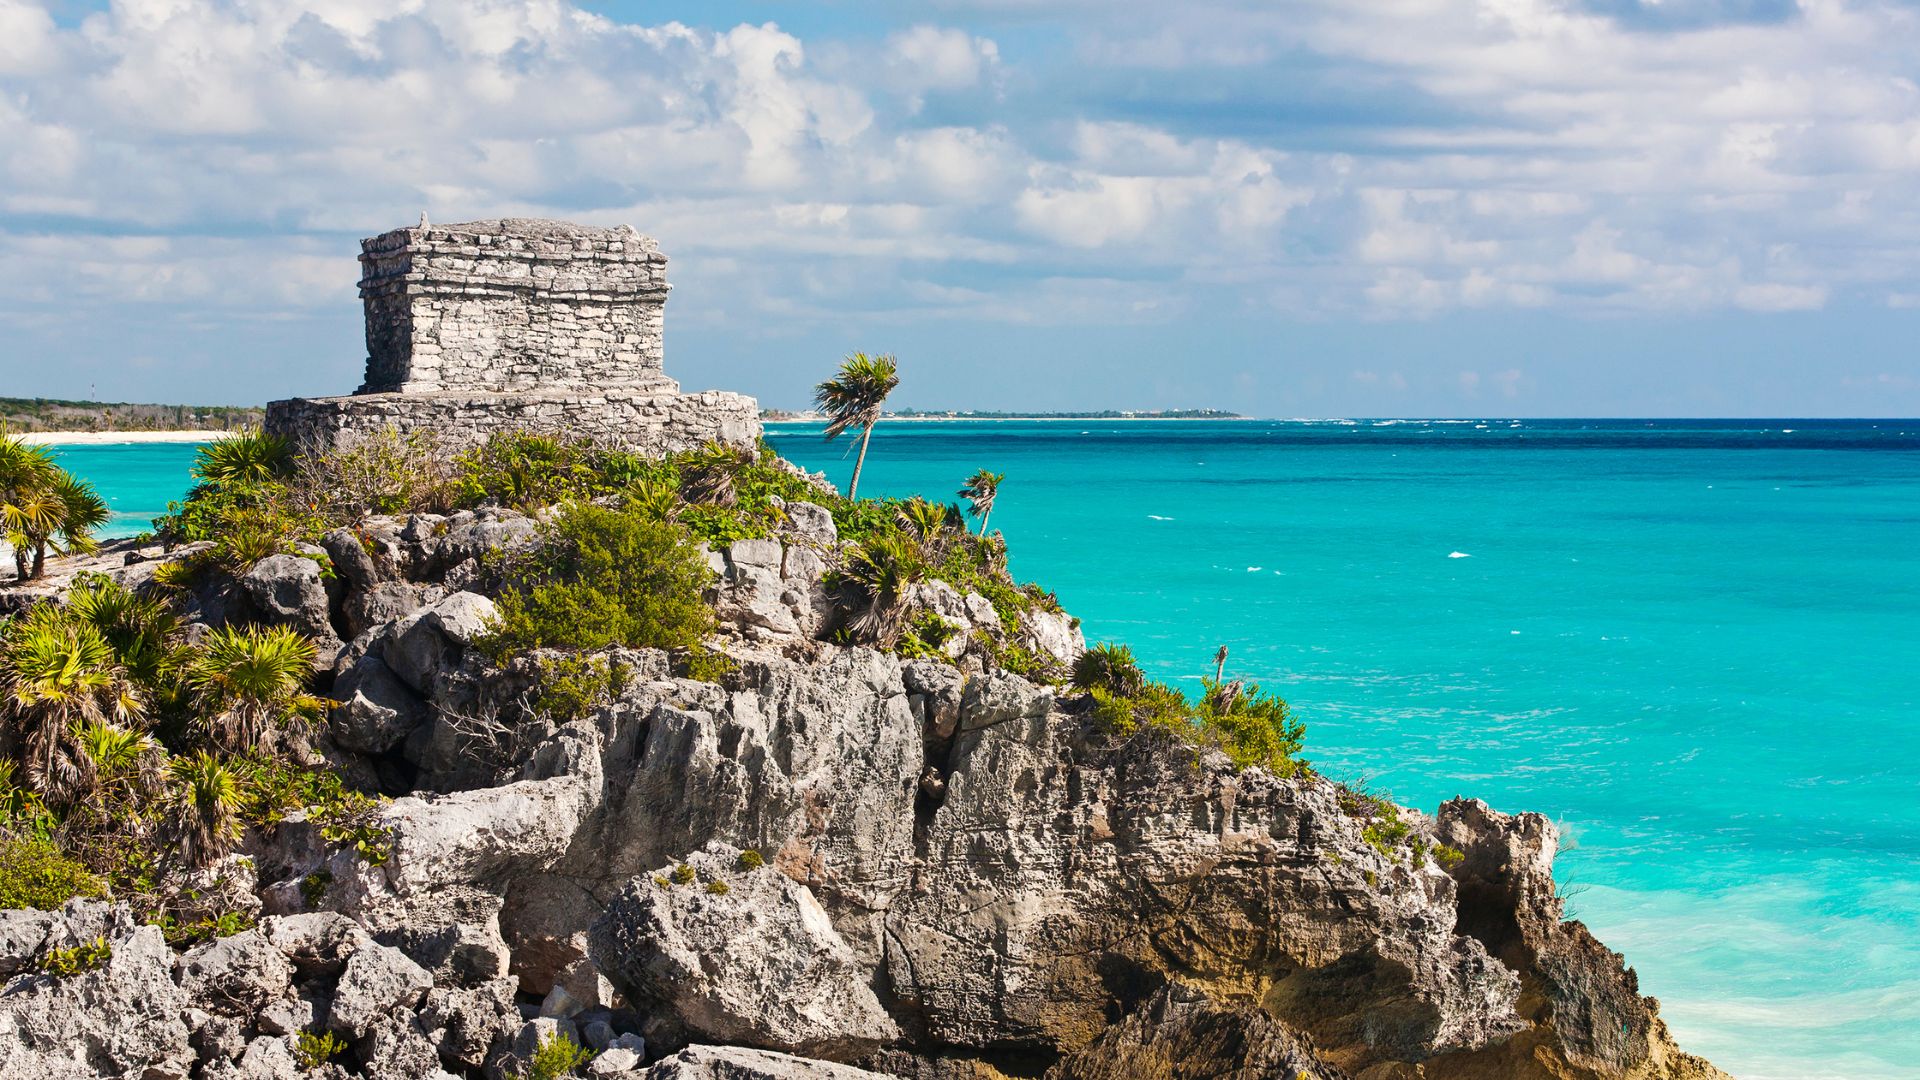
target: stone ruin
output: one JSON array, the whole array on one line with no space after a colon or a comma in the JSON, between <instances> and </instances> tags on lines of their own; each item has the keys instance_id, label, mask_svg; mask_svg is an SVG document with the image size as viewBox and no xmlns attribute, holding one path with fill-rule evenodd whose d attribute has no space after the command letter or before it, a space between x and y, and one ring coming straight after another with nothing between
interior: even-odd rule
<instances>
[{"instance_id":1,"label":"stone ruin","mask_svg":"<svg viewBox=\"0 0 1920 1080\"><path fill-rule=\"evenodd\" d=\"M443 447L464 448L502 430L554 432L587 437L657 456L714 441L747 446L761 434L756 402L742 395L714 390L685 395L664 370L664 307L667 297L666 260L654 240L626 227L596 228L546 220L506 219L397 229L362 241L360 293L364 303L368 356L364 383L350 396L276 401L268 405L266 427L306 452L322 452L358 432L430 430Z\"/></svg>"}]
</instances>

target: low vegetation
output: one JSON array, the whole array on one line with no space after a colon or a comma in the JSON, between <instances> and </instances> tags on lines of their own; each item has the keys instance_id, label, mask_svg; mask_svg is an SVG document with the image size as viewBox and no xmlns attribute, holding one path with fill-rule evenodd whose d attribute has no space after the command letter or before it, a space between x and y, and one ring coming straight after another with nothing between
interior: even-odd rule
<instances>
[{"instance_id":1,"label":"low vegetation","mask_svg":"<svg viewBox=\"0 0 1920 1080\"><path fill-rule=\"evenodd\" d=\"M1220 749L1240 768L1258 766L1282 777L1304 773L1309 764L1299 756L1304 746L1304 727L1281 697L1263 692L1258 684L1202 679L1204 693L1196 703L1176 689L1145 678L1126 646L1097 645L1083 653L1073 666L1072 684L1086 693L1096 726L1114 735L1129 736L1141 731L1160 731L1191 745Z\"/></svg>"},{"instance_id":2,"label":"low vegetation","mask_svg":"<svg viewBox=\"0 0 1920 1080\"><path fill-rule=\"evenodd\" d=\"M593 1053L583 1048L563 1032L553 1032L542 1039L534 1053L526 1063L526 1071L510 1068L504 1074L511 1080L553 1080L572 1075L594 1057Z\"/></svg>"}]
</instances>

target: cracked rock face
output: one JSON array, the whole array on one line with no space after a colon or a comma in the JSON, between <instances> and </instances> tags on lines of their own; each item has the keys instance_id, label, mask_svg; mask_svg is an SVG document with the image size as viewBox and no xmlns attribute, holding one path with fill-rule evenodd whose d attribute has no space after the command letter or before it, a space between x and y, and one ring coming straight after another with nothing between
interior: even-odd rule
<instances>
[{"instance_id":1,"label":"cracked rock face","mask_svg":"<svg viewBox=\"0 0 1920 1080\"><path fill-rule=\"evenodd\" d=\"M674 1046L693 1041L746 1044L813 1057L851 1060L896 1039L900 1032L869 986L870 972L839 933L810 890L771 868L742 869L737 850L715 845L677 866L635 879L610 903L591 931L592 958L634 1007L654 1017L646 1034L649 1041Z\"/></svg>"}]
</instances>

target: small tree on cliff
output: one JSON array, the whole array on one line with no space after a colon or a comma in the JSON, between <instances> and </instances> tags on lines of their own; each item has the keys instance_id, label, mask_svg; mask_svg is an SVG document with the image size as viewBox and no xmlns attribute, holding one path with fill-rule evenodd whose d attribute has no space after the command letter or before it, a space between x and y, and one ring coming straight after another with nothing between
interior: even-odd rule
<instances>
[{"instance_id":1,"label":"small tree on cliff","mask_svg":"<svg viewBox=\"0 0 1920 1080\"><path fill-rule=\"evenodd\" d=\"M980 534L986 536L988 520L996 499L998 487L1006 475L980 469L966 480L958 494L968 500L970 513L980 519Z\"/></svg>"},{"instance_id":2,"label":"small tree on cliff","mask_svg":"<svg viewBox=\"0 0 1920 1080\"><path fill-rule=\"evenodd\" d=\"M880 417L885 398L898 386L897 362L891 354L872 357L856 352L844 360L836 376L815 386L815 405L828 415L829 423L823 435L830 441L852 428L861 429L860 446L848 492L849 498L857 498L858 483L870 441L872 426Z\"/></svg>"},{"instance_id":3,"label":"small tree on cliff","mask_svg":"<svg viewBox=\"0 0 1920 1080\"><path fill-rule=\"evenodd\" d=\"M0 428L0 528L14 553L17 578L25 580L42 576L49 547L56 555L92 551L96 545L91 534L108 520L108 507L92 486L59 467L45 448L30 446Z\"/></svg>"}]
</instances>

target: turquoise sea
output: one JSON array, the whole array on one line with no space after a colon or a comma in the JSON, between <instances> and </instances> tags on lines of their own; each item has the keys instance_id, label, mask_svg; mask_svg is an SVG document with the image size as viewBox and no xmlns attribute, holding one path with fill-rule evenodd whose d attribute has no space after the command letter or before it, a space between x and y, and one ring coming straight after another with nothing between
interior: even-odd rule
<instances>
[{"instance_id":1,"label":"turquoise sea","mask_svg":"<svg viewBox=\"0 0 1920 1080\"><path fill-rule=\"evenodd\" d=\"M1309 723L1310 756L1328 773L1370 782L1425 810L1458 793L1555 817L1572 847L1558 863L1574 912L1635 966L1683 1045L1747 1080L1920 1078L1920 421L1484 421L1262 422L893 422L877 428L862 491L947 497L978 466L1008 474L992 522L1009 536L1015 573L1052 586L1094 640L1129 641L1156 677L1194 681L1225 643L1231 672L1281 690ZM64 449L66 463L99 484L117 511L144 518L184 491L191 447L138 445ZM806 425L773 425L768 437L782 453L845 484L853 457Z\"/></svg>"}]
</instances>

